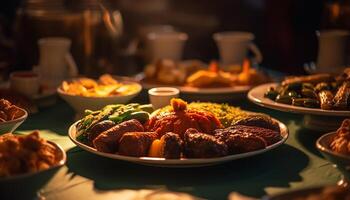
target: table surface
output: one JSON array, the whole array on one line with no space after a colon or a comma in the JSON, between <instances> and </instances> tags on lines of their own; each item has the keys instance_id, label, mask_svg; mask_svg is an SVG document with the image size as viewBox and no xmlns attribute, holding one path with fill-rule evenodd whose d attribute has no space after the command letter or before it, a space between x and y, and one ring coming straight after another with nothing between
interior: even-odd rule
<instances>
[{"instance_id":1,"label":"table surface","mask_svg":"<svg viewBox=\"0 0 350 200\"><path fill-rule=\"evenodd\" d=\"M206 199L227 199L228 195L234 191L246 195L258 198L268 194L273 194L298 188L330 184L335 184L340 178L340 173L328 162L321 155L315 147L315 142L322 132L311 131L302 127L302 115L279 112L259 107L245 100L230 103L246 110L266 113L286 124L289 128L290 136L285 144L273 150L263 154L214 166L198 168L162 168L145 166L101 157L87 152L75 146L67 136L68 127L74 122L74 111L64 102L59 100L56 105L43 109L38 113L30 116L16 132L21 133L26 133L36 129L40 130L42 136L61 145L66 150L68 158L65 166L59 169L55 175L49 178L47 182L40 192L41 196L51 200L62 199L68 200L72 199L120 199L122 195L124 200L129 195L134 192L153 190L166 190L183 192ZM133 101L137 102L146 102L146 99L139 98Z\"/></svg>"}]
</instances>

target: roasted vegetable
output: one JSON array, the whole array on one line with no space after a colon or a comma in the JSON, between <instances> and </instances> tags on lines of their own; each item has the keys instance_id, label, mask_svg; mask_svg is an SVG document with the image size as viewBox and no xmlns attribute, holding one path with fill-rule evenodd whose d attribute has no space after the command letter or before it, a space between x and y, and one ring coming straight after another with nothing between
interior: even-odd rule
<instances>
[{"instance_id":1,"label":"roasted vegetable","mask_svg":"<svg viewBox=\"0 0 350 200\"><path fill-rule=\"evenodd\" d=\"M292 98L290 96L286 95L278 95L276 98L276 102L281 103L288 104L292 104Z\"/></svg>"},{"instance_id":2,"label":"roasted vegetable","mask_svg":"<svg viewBox=\"0 0 350 200\"><path fill-rule=\"evenodd\" d=\"M80 121L77 125L78 134L77 139L81 142L87 144L91 144L92 139L88 137L91 132L90 129L95 125L104 120L109 120L116 124L132 119L136 119L142 123L146 122L149 118L149 113L153 112L153 108L151 104L141 105L136 103L126 104L127 105L119 104L109 105L100 110L96 111L86 110L85 112L87 115L82 119Z\"/></svg>"},{"instance_id":3,"label":"roasted vegetable","mask_svg":"<svg viewBox=\"0 0 350 200\"><path fill-rule=\"evenodd\" d=\"M283 87L284 85L288 85L300 83L311 83L313 84L321 82L329 82L335 79L334 78L332 75L328 74L317 74L315 75L301 76L289 78L285 79L282 83Z\"/></svg>"}]
</instances>

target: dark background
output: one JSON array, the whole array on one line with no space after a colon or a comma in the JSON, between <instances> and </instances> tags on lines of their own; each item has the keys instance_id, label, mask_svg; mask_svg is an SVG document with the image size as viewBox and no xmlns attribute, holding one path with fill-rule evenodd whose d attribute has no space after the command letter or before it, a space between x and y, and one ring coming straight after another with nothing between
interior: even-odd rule
<instances>
[{"instance_id":1,"label":"dark background","mask_svg":"<svg viewBox=\"0 0 350 200\"><path fill-rule=\"evenodd\" d=\"M122 40L126 41L133 37L138 27L142 25L159 24L169 24L189 34L189 39L185 48L185 58L196 58L208 61L218 58L218 52L212 37L213 33L227 30L248 31L254 33L256 37L255 41L264 55L263 67L269 68L290 73L304 73L303 63L315 61L317 50L317 40L315 30L335 28L346 29L350 27L347 20L350 1L302 0L178 0L109 0L111 8L120 10L123 17L124 31ZM34 63L19 62L22 56L16 55L16 47L10 45L15 42L13 25L16 20L16 11L22 4L21 0L3 1L0 10L0 63L11 69L26 69Z\"/></svg>"}]
</instances>

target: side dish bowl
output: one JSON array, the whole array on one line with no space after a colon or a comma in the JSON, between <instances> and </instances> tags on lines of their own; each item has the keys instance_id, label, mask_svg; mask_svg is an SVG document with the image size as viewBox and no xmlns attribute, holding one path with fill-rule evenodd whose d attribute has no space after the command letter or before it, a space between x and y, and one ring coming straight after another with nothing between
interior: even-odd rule
<instances>
[{"instance_id":1,"label":"side dish bowl","mask_svg":"<svg viewBox=\"0 0 350 200\"><path fill-rule=\"evenodd\" d=\"M135 82L124 82L127 83L131 83L137 85L137 90L134 91L134 92L127 95L115 95L104 97L89 97L77 95L68 94L68 93L63 91L61 87L57 88L57 92L61 98L65 100L77 113L83 113L85 109L96 110L100 109L106 105L111 104L124 104L128 102L133 98L137 96L141 91L143 87L139 84Z\"/></svg>"},{"instance_id":2,"label":"side dish bowl","mask_svg":"<svg viewBox=\"0 0 350 200\"><path fill-rule=\"evenodd\" d=\"M338 153L333 151L330 147L330 145L336 135L336 132L332 132L324 135L319 138L316 143L316 146L323 156L332 163L336 165L336 166L340 171L343 175L343 179L338 182L338 185L342 185L344 186L349 185L350 177L350 156L341 154Z\"/></svg>"},{"instance_id":3,"label":"side dish bowl","mask_svg":"<svg viewBox=\"0 0 350 200\"><path fill-rule=\"evenodd\" d=\"M0 178L0 191L2 196L6 199L22 199L26 198L35 197L38 190L44 186L58 170L61 167L66 163L67 157L66 153L62 147L55 143L50 141L46 141L55 147L59 156L56 164L47 169L34 172L15 175L7 177ZM20 192L18 192L18 188L21 188Z\"/></svg>"},{"instance_id":4,"label":"side dish bowl","mask_svg":"<svg viewBox=\"0 0 350 200\"><path fill-rule=\"evenodd\" d=\"M16 130L26 119L28 116L28 114L26 110L19 108L24 114L20 117L9 121L1 122L0 123L0 135L6 133L12 132Z\"/></svg>"}]
</instances>

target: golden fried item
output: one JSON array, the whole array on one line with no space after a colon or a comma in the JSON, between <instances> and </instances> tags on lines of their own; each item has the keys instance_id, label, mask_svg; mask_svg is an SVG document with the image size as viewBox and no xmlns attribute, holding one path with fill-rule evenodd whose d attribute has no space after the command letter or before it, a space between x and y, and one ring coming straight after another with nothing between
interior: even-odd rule
<instances>
[{"instance_id":1,"label":"golden fried item","mask_svg":"<svg viewBox=\"0 0 350 200\"><path fill-rule=\"evenodd\" d=\"M0 122L10 121L16 119L17 119L24 115L25 113L24 111L15 105L12 104L8 101L4 99L0 99Z\"/></svg>"},{"instance_id":2,"label":"golden fried item","mask_svg":"<svg viewBox=\"0 0 350 200\"><path fill-rule=\"evenodd\" d=\"M345 119L342 123L341 127L338 129L335 137L330 145L331 149L336 152L341 154L348 155L350 156L350 119Z\"/></svg>"},{"instance_id":3,"label":"golden fried item","mask_svg":"<svg viewBox=\"0 0 350 200\"><path fill-rule=\"evenodd\" d=\"M131 83L126 84L116 81L110 74L105 74L100 77L98 81L92 79L86 78L79 78L72 81L71 82L63 81L61 88L63 91L69 94L90 97L104 97L118 95L127 95L132 93L138 90L138 85Z\"/></svg>"},{"instance_id":4,"label":"golden fried item","mask_svg":"<svg viewBox=\"0 0 350 200\"><path fill-rule=\"evenodd\" d=\"M35 131L27 136L22 136L14 135L10 133L0 136L0 177L6 177L14 175L19 174L30 172L34 172L47 169L56 164L60 160L59 155L56 147L52 145L45 140L39 137L39 131Z\"/></svg>"}]
</instances>

